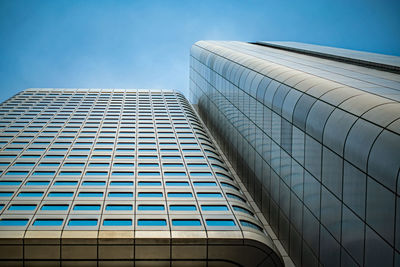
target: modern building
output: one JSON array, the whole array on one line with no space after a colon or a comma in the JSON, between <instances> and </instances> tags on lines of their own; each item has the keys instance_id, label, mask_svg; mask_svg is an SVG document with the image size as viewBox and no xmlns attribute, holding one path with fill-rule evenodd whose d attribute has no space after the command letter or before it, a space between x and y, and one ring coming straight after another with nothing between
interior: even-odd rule
<instances>
[{"instance_id":1,"label":"modern building","mask_svg":"<svg viewBox=\"0 0 400 267\"><path fill-rule=\"evenodd\" d=\"M245 43L241 42L201 41L192 45L190 67L190 88L193 102L197 107L200 115L279 239L287 253L297 266L400 266L400 58L396 57L296 43L276 42Z\"/></svg>"},{"instance_id":2,"label":"modern building","mask_svg":"<svg viewBox=\"0 0 400 267\"><path fill-rule=\"evenodd\" d=\"M279 243L274 236L267 233L269 226L242 183L237 177L199 118L183 95L175 91L124 90L110 89L26 89L0 105L0 266L282 266L290 260L278 251Z\"/></svg>"}]
</instances>

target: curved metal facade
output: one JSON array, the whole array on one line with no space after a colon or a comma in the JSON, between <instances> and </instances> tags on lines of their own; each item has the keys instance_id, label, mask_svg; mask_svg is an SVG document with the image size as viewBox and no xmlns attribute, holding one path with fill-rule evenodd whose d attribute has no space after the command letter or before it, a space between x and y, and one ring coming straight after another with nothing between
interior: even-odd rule
<instances>
[{"instance_id":1,"label":"curved metal facade","mask_svg":"<svg viewBox=\"0 0 400 267\"><path fill-rule=\"evenodd\" d=\"M190 87L193 103L198 105L199 113L219 143L253 197L296 265L309 266L391 266L400 264L400 183L399 179L400 155L400 75L256 45L238 42L199 41L192 46L190 64Z\"/></svg>"},{"instance_id":2,"label":"curved metal facade","mask_svg":"<svg viewBox=\"0 0 400 267\"><path fill-rule=\"evenodd\" d=\"M128 266L188 266L283 266L282 259L237 181L233 177L191 106L182 94L174 91L83 89L27 89L1 104L0 109L0 265L53 265Z\"/></svg>"}]
</instances>

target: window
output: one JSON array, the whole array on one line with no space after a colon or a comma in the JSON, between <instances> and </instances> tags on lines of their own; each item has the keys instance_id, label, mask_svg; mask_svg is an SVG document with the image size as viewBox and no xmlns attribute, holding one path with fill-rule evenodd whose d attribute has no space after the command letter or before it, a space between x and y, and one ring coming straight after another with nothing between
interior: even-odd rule
<instances>
[{"instance_id":1,"label":"window","mask_svg":"<svg viewBox=\"0 0 400 267\"><path fill-rule=\"evenodd\" d=\"M166 194L169 196L167 197L184 197L186 198L193 197L192 193L186 192L170 192Z\"/></svg>"},{"instance_id":2,"label":"window","mask_svg":"<svg viewBox=\"0 0 400 267\"><path fill-rule=\"evenodd\" d=\"M57 166L61 163L51 163L43 162L45 163L40 163L39 166Z\"/></svg>"},{"instance_id":3,"label":"window","mask_svg":"<svg viewBox=\"0 0 400 267\"><path fill-rule=\"evenodd\" d=\"M88 171L84 174L87 176L105 176L109 173L107 172L100 172Z\"/></svg>"},{"instance_id":4,"label":"window","mask_svg":"<svg viewBox=\"0 0 400 267\"><path fill-rule=\"evenodd\" d=\"M163 155L162 158L165 159L180 159L181 157L182 156L173 155L169 156L171 155Z\"/></svg>"},{"instance_id":5,"label":"window","mask_svg":"<svg viewBox=\"0 0 400 267\"><path fill-rule=\"evenodd\" d=\"M196 211L197 209L195 205L170 205L170 210L173 211Z\"/></svg>"},{"instance_id":6,"label":"window","mask_svg":"<svg viewBox=\"0 0 400 267\"><path fill-rule=\"evenodd\" d=\"M8 175L15 175L24 176L28 174L30 172L26 171L9 171L5 174Z\"/></svg>"},{"instance_id":7,"label":"window","mask_svg":"<svg viewBox=\"0 0 400 267\"><path fill-rule=\"evenodd\" d=\"M210 226L234 226L236 225L234 221L229 219L207 219L206 222L207 225Z\"/></svg>"},{"instance_id":8,"label":"window","mask_svg":"<svg viewBox=\"0 0 400 267\"><path fill-rule=\"evenodd\" d=\"M86 164L82 163L65 163L64 166L67 167L74 167L83 166Z\"/></svg>"},{"instance_id":9,"label":"window","mask_svg":"<svg viewBox=\"0 0 400 267\"><path fill-rule=\"evenodd\" d=\"M134 164L132 163L114 163L113 166L116 167L129 167L133 168L134 166Z\"/></svg>"},{"instance_id":10,"label":"window","mask_svg":"<svg viewBox=\"0 0 400 267\"><path fill-rule=\"evenodd\" d=\"M211 177L212 175L212 173L210 172L190 172L191 177L192 176L201 177Z\"/></svg>"},{"instance_id":11,"label":"window","mask_svg":"<svg viewBox=\"0 0 400 267\"><path fill-rule=\"evenodd\" d=\"M106 210L112 211L131 210L133 209L132 205L119 205L111 204L106 206Z\"/></svg>"},{"instance_id":12,"label":"window","mask_svg":"<svg viewBox=\"0 0 400 267\"><path fill-rule=\"evenodd\" d=\"M105 186L106 184L106 182L104 181L85 181L81 184L84 186Z\"/></svg>"},{"instance_id":13,"label":"window","mask_svg":"<svg viewBox=\"0 0 400 267\"><path fill-rule=\"evenodd\" d=\"M31 166L35 165L35 163L27 162L18 162L13 165L15 166Z\"/></svg>"},{"instance_id":14,"label":"window","mask_svg":"<svg viewBox=\"0 0 400 267\"><path fill-rule=\"evenodd\" d=\"M160 172L150 172L140 171L138 174L138 176L156 176L160 175Z\"/></svg>"},{"instance_id":15,"label":"window","mask_svg":"<svg viewBox=\"0 0 400 267\"><path fill-rule=\"evenodd\" d=\"M140 186L161 186L161 182L155 181L139 181L138 184Z\"/></svg>"},{"instance_id":16,"label":"window","mask_svg":"<svg viewBox=\"0 0 400 267\"><path fill-rule=\"evenodd\" d=\"M194 186L216 186L216 183L214 182L194 182Z\"/></svg>"},{"instance_id":17,"label":"window","mask_svg":"<svg viewBox=\"0 0 400 267\"><path fill-rule=\"evenodd\" d=\"M53 184L56 186L73 186L77 185L78 182L76 181L57 181Z\"/></svg>"},{"instance_id":18,"label":"window","mask_svg":"<svg viewBox=\"0 0 400 267\"><path fill-rule=\"evenodd\" d=\"M133 193L131 192L109 192L108 195L108 197L133 197Z\"/></svg>"},{"instance_id":19,"label":"window","mask_svg":"<svg viewBox=\"0 0 400 267\"><path fill-rule=\"evenodd\" d=\"M71 175L80 176L81 174L81 172L79 171L74 171L76 172L72 171L62 171L58 174L61 176L73 176Z\"/></svg>"},{"instance_id":20,"label":"window","mask_svg":"<svg viewBox=\"0 0 400 267\"><path fill-rule=\"evenodd\" d=\"M95 159L108 159L112 157L109 155L92 155L92 158Z\"/></svg>"},{"instance_id":21,"label":"window","mask_svg":"<svg viewBox=\"0 0 400 267\"><path fill-rule=\"evenodd\" d=\"M120 172L114 171L113 173L112 171L112 176L134 176L134 172Z\"/></svg>"},{"instance_id":22,"label":"window","mask_svg":"<svg viewBox=\"0 0 400 267\"><path fill-rule=\"evenodd\" d=\"M110 186L132 186L135 184L131 181L111 181L110 184Z\"/></svg>"},{"instance_id":23,"label":"window","mask_svg":"<svg viewBox=\"0 0 400 267\"><path fill-rule=\"evenodd\" d=\"M236 186L223 182L221 182L221 185L225 187L231 188L236 190L239 191L239 190Z\"/></svg>"},{"instance_id":24,"label":"window","mask_svg":"<svg viewBox=\"0 0 400 267\"><path fill-rule=\"evenodd\" d=\"M78 197L103 197L103 193L101 192L80 192L78 195Z\"/></svg>"},{"instance_id":25,"label":"window","mask_svg":"<svg viewBox=\"0 0 400 267\"><path fill-rule=\"evenodd\" d=\"M183 167L183 164L181 163L163 163L163 167Z\"/></svg>"},{"instance_id":26,"label":"window","mask_svg":"<svg viewBox=\"0 0 400 267\"><path fill-rule=\"evenodd\" d=\"M82 211L82 210L85 211L89 210L90 211L96 210L100 210L101 206L102 205L75 205L73 209L73 210Z\"/></svg>"},{"instance_id":27,"label":"window","mask_svg":"<svg viewBox=\"0 0 400 267\"><path fill-rule=\"evenodd\" d=\"M158 210L156 211L164 210L165 210L165 209L164 205L138 205L138 210L147 211L153 211Z\"/></svg>"},{"instance_id":28,"label":"window","mask_svg":"<svg viewBox=\"0 0 400 267\"><path fill-rule=\"evenodd\" d=\"M166 184L166 186L189 186L189 183L187 182L175 182L167 181Z\"/></svg>"},{"instance_id":29,"label":"window","mask_svg":"<svg viewBox=\"0 0 400 267\"><path fill-rule=\"evenodd\" d=\"M139 163L139 167L157 167L160 165L157 163Z\"/></svg>"},{"instance_id":30,"label":"window","mask_svg":"<svg viewBox=\"0 0 400 267\"><path fill-rule=\"evenodd\" d=\"M39 175L50 176L55 174L55 172L53 171L35 171L33 174L34 176Z\"/></svg>"},{"instance_id":31,"label":"window","mask_svg":"<svg viewBox=\"0 0 400 267\"><path fill-rule=\"evenodd\" d=\"M165 226L167 225L166 220L162 219L139 219L138 222L138 226Z\"/></svg>"},{"instance_id":32,"label":"window","mask_svg":"<svg viewBox=\"0 0 400 267\"><path fill-rule=\"evenodd\" d=\"M163 193L159 192L139 192L138 195L138 197L162 197L163 195Z\"/></svg>"},{"instance_id":33,"label":"window","mask_svg":"<svg viewBox=\"0 0 400 267\"><path fill-rule=\"evenodd\" d=\"M64 158L64 156L62 155L46 155L45 158Z\"/></svg>"},{"instance_id":34,"label":"window","mask_svg":"<svg viewBox=\"0 0 400 267\"><path fill-rule=\"evenodd\" d=\"M132 220L130 219L105 219L103 222L103 226L131 226L132 224Z\"/></svg>"},{"instance_id":35,"label":"window","mask_svg":"<svg viewBox=\"0 0 400 267\"><path fill-rule=\"evenodd\" d=\"M68 226L97 226L98 220L96 219L70 219L68 223Z\"/></svg>"},{"instance_id":36,"label":"window","mask_svg":"<svg viewBox=\"0 0 400 267\"><path fill-rule=\"evenodd\" d=\"M48 195L48 197L71 197L73 196L73 192L50 192Z\"/></svg>"},{"instance_id":37,"label":"window","mask_svg":"<svg viewBox=\"0 0 400 267\"><path fill-rule=\"evenodd\" d=\"M8 209L8 210L13 211L31 211L36 209L36 205L29 205L23 204L25 205L19 204L15 204L11 205Z\"/></svg>"},{"instance_id":38,"label":"window","mask_svg":"<svg viewBox=\"0 0 400 267\"><path fill-rule=\"evenodd\" d=\"M263 229L259 226L253 223L246 220L240 220L241 225L247 227L248 227L261 231L263 231Z\"/></svg>"},{"instance_id":39,"label":"window","mask_svg":"<svg viewBox=\"0 0 400 267\"><path fill-rule=\"evenodd\" d=\"M109 163L90 163L89 166L92 167L105 167L109 166Z\"/></svg>"},{"instance_id":40,"label":"window","mask_svg":"<svg viewBox=\"0 0 400 267\"><path fill-rule=\"evenodd\" d=\"M18 197L41 197L43 194L43 192L20 192L18 195Z\"/></svg>"},{"instance_id":41,"label":"window","mask_svg":"<svg viewBox=\"0 0 400 267\"><path fill-rule=\"evenodd\" d=\"M63 222L63 220L61 219L36 219L33 224L33 226L61 226Z\"/></svg>"},{"instance_id":42,"label":"window","mask_svg":"<svg viewBox=\"0 0 400 267\"><path fill-rule=\"evenodd\" d=\"M51 182L47 181L29 181L24 185L29 186L45 186L49 184Z\"/></svg>"},{"instance_id":43,"label":"window","mask_svg":"<svg viewBox=\"0 0 400 267\"><path fill-rule=\"evenodd\" d=\"M186 176L186 172L164 172L164 176Z\"/></svg>"},{"instance_id":44,"label":"window","mask_svg":"<svg viewBox=\"0 0 400 267\"><path fill-rule=\"evenodd\" d=\"M69 206L70 205L59 204L61 205L50 204L46 204L41 207L41 210L53 211L57 211L68 210Z\"/></svg>"},{"instance_id":45,"label":"window","mask_svg":"<svg viewBox=\"0 0 400 267\"><path fill-rule=\"evenodd\" d=\"M234 194L229 193L225 194L230 198L238 200L243 202L246 203L246 201L242 198Z\"/></svg>"},{"instance_id":46,"label":"window","mask_svg":"<svg viewBox=\"0 0 400 267\"><path fill-rule=\"evenodd\" d=\"M28 223L28 219L1 219L0 222L0 226L24 226Z\"/></svg>"},{"instance_id":47,"label":"window","mask_svg":"<svg viewBox=\"0 0 400 267\"><path fill-rule=\"evenodd\" d=\"M221 193L211 192L200 192L196 194L198 195L196 196L201 197L209 197L220 198L222 197Z\"/></svg>"},{"instance_id":48,"label":"window","mask_svg":"<svg viewBox=\"0 0 400 267\"><path fill-rule=\"evenodd\" d=\"M196 219L173 219L172 221L172 225L175 226L201 226L201 224L200 220Z\"/></svg>"},{"instance_id":49,"label":"window","mask_svg":"<svg viewBox=\"0 0 400 267\"><path fill-rule=\"evenodd\" d=\"M228 207L225 205L203 205L201 206L203 211L228 211Z\"/></svg>"},{"instance_id":50,"label":"window","mask_svg":"<svg viewBox=\"0 0 400 267\"><path fill-rule=\"evenodd\" d=\"M21 184L21 181L0 181L0 186L17 186Z\"/></svg>"}]
</instances>

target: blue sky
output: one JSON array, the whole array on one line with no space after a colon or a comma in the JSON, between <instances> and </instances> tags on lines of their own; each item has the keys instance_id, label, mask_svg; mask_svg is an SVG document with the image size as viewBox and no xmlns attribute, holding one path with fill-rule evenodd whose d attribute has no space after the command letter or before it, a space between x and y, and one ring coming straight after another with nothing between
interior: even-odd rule
<instances>
[{"instance_id":1,"label":"blue sky","mask_svg":"<svg viewBox=\"0 0 400 267\"><path fill-rule=\"evenodd\" d=\"M141 1L103 0L38 0L34 1L10 0L0 0L0 101L4 101L19 91L30 87L69 88L158 88L178 89L188 94L189 56L190 45L199 40L230 40L251 41L264 40L304 42L395 55L400 55L400 1L370 0L311 0L307 1L291 0L258 1L254 0L240 1L197 0L159 1L147 0Z\"/></svg>"}]
</instances>

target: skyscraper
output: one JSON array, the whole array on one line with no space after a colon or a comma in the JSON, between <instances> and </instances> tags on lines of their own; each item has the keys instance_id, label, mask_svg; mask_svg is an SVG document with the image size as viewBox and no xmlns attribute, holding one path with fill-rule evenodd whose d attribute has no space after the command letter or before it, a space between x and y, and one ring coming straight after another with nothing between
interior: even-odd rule
<instances>
[{"instance_id":1,"label":"skyscraper","mask_svg":"<svg viewBox=\"0 0 400 267\"><path fill-rule=\"evenodd\" d=\"M283 260L273 241L266 231L267 224L242 183L234 174L198 117L183 95L174 91L125 90L115 89L26 89L0 105L0 266L181 266L283 266Z\"/></svg>"},{"instance_id":2,"label":"skyscraper","mask_svg":"<svg viewBox=\"0 0 400 267\"><path fill-rule=\"evenodd\" d=\"M193 103L197 105L199 113L278 237L289 255L296 265L311 266L400 266L400 136L400 58L396 57L296 43L274 42L242 43L237 42L199 41L192 46L190 66L190 87Z\"/></svg>"}]
</instances>

